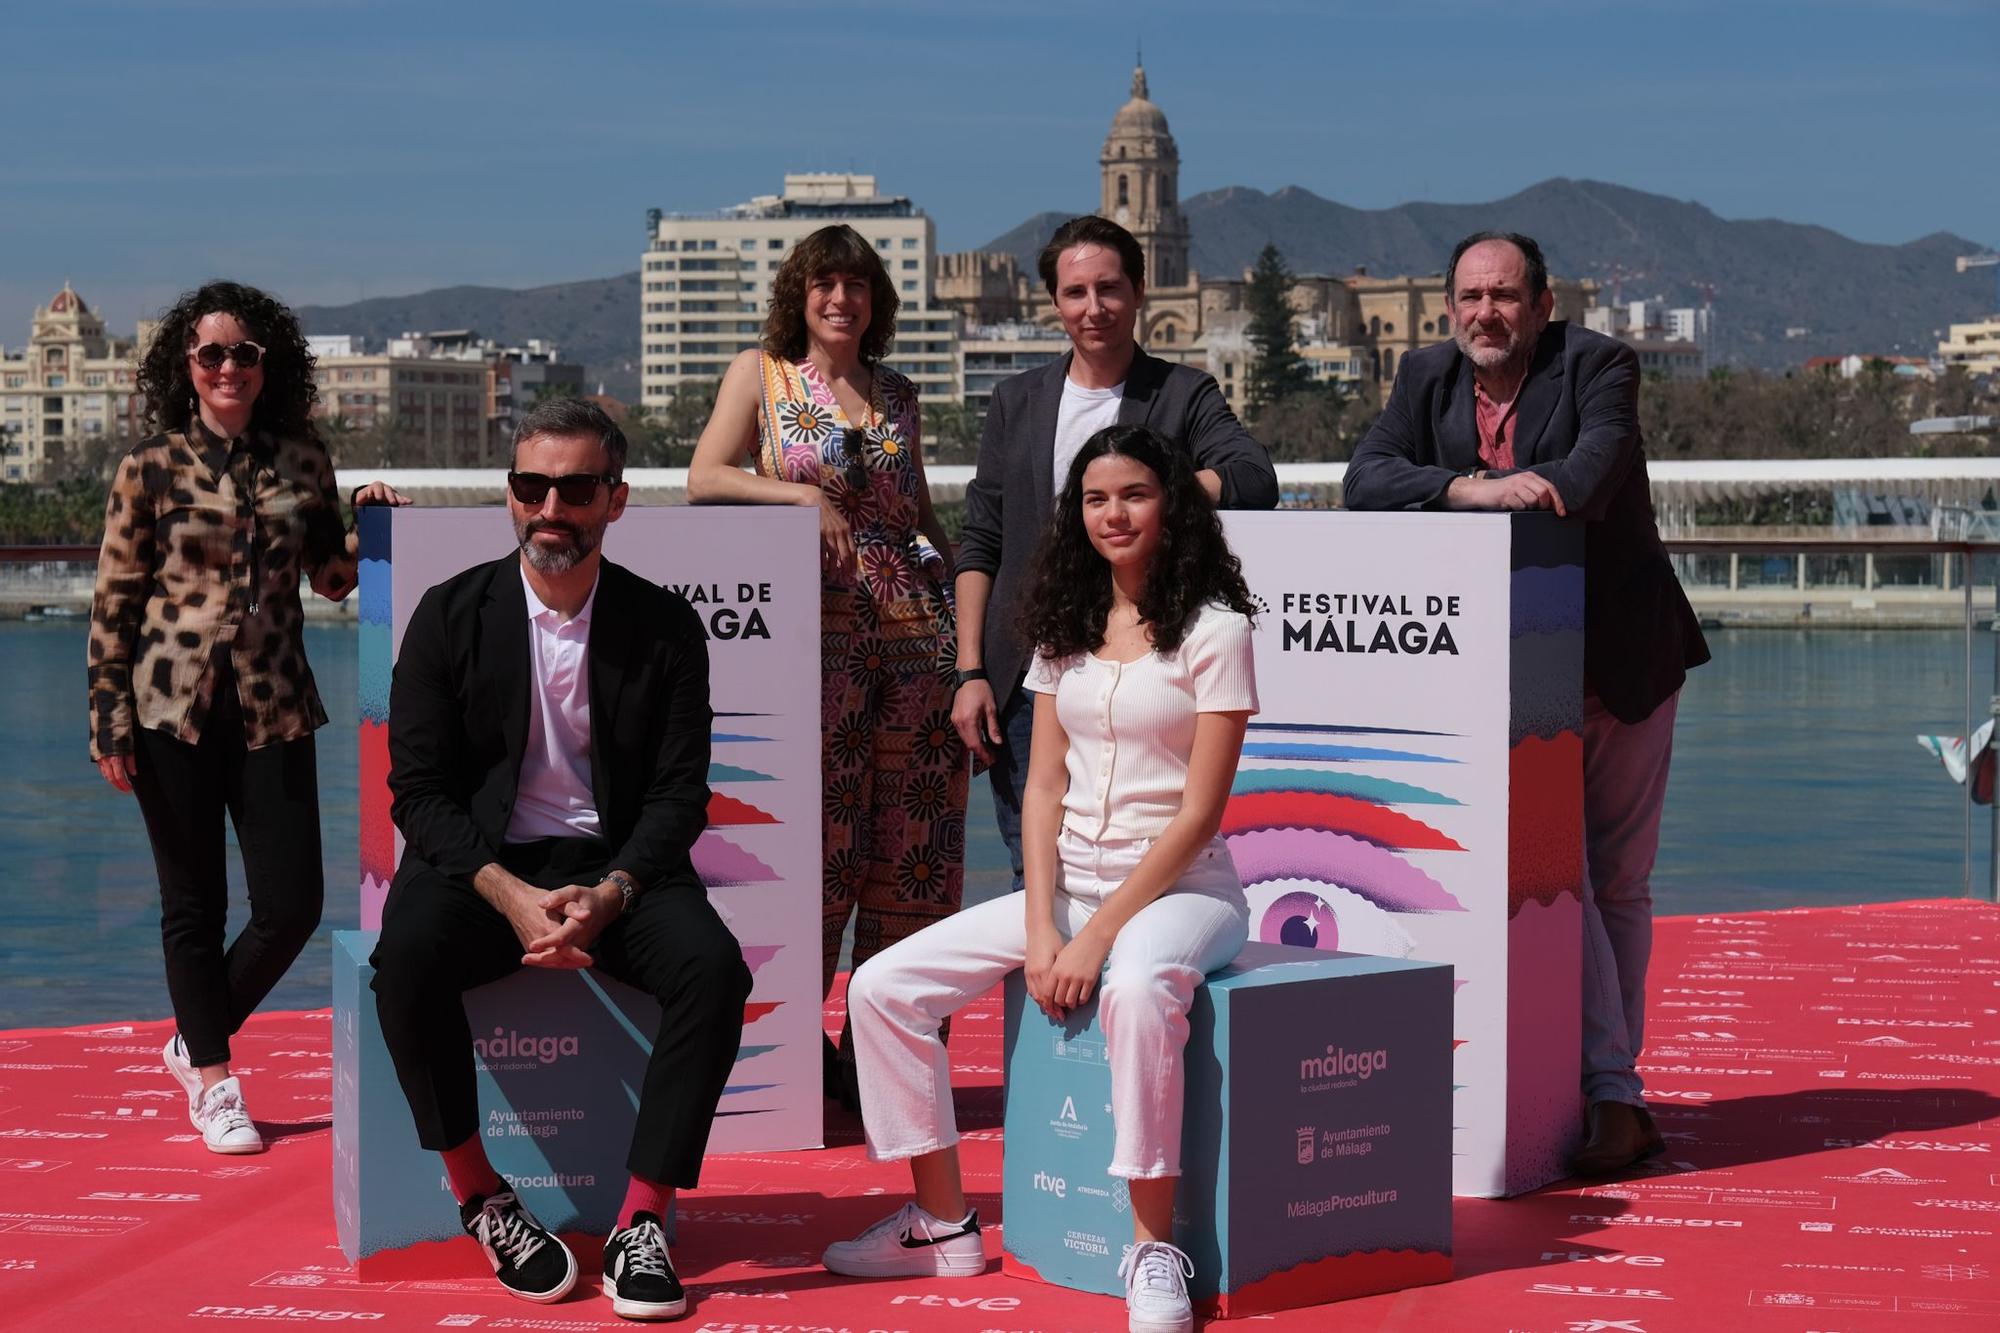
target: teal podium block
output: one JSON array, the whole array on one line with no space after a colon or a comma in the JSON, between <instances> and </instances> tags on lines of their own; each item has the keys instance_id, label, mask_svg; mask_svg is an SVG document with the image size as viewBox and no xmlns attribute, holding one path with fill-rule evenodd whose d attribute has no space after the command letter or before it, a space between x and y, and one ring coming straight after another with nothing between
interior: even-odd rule
<instances>
[{"instance_id":1,"label":"teal podium block","mask_svg":"<svg viewBox=\"0 0 2000 1333\"><path fill-rule=\"evenodd\" d=\"M652 997L592 972L525 970L464 995L476 1059L481 1128L490 1158L543 1224L565 1234L608 1235L626 1190L625 1158L659 1007ZM484 1257L463 1230L437 1154L421 1147L380 1029L371 982L375 931L337 931L333 941L334 1197L337 1235L343 1253L369 1281L491 1272Z\"/></svg>"},{"instance_id":2,"label":"teal podium block","mask_svg":"<svg viewBox=\"0 0 2000 1333\"><path fill-rule=\"evenodd\" d=\"M1436 1282L1451 1278L1452 969L1442 965L1251 942L1233 964L1207 977L1190 1012L1181 1178L1175 1206L1175 1237L1196 1266L1190 1288L1199 1308L1220 1317L1252 1315ZM1117 1269L1132 1228L1127 1183L1107 1174L1113 1146L1109 1067L1094 1000L1056 1025L1030 1003L1018 971L1005 990L1004 1271L1089 1292L1123 1294Z\"/></svg>"}]
</instances>

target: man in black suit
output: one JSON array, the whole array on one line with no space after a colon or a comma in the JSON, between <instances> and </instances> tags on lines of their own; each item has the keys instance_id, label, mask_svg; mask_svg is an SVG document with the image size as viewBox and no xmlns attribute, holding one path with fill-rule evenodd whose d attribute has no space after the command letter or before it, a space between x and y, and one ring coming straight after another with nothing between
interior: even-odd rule
<instances>
[{"instance_id":1,"label":"man in black suit","mask_svg":"<svg viewBox=\"0 0 2000 1333\"><path fill-rule=\"evenodd\" d=\"M1640 368L1630 346L1566 322L1549 323L1554 303L1542 254L1533 239L1484 231L1459 242L1445 276L1454 340L1406 356L1384 412L1353 454L1344 483L1344 504L1353 509L1550 510L1585 522L1584 802L1586 852L1583 1029L1588 1140L1572 1166L1581 1175L1619 1171L1659 1152L1664 1144L1645 1107L1636 1062L1643 1043L1644 986L1653 933L1649 879L1657 851L1678 693L1689 669L1709 660L1708 648L1657 534L1637 414Z\"/></svg>"},{"instance_id":2,"label":"man in black suit","mask_svg":"<svg viewBox=\"0 0 2000 1333\"><path fill-rule=\"evenodd\" d=\"M639 1099L626 1200L604 1253L604 1290L622 1317L668 1319L687 1309L660 1227L676 1188L695 1186L716 1107L735 1059L751 980L736 941L710 904L689 855L705 824L711 717L705 632L687 601L602 558L601 538L626 505L624 435L600 408L578 399L539 405L518 424L508 500L520 550L430 588L407 623L389 701L392 815L406 842L372 961L380 1024L424 1147L440 1152L462 1217L511 1293L541 1303L560 1299L576 1280L576 1260L492 1169L481 1144L471 1037L460 994L527 967L594 967L658 997L662 1011Z\"/></svg>"},{"instance_id":3,"label":"man in black suit","mask_svg":"<svg viewBox=\"0 0 2000 1333\"><path fill-rule=\"evenodd\" d=\"M1072 350L1054 363L1007 379L996 387L985 420L975 476L968 488L955 585L958 637L958 685L951 717L961 737L982 762L990 763L997 821L1012 858L1013 889L1022 889L1020 810L1027 769L1033 710L1027 693L1019 688L1030 656L1014 625L1031 560L1078 449L1091 434L1110 425L1147 425L1192 454L1210 500L1223 508L1270 509L1278 502L1277 478L1267 452L1237 421L1212 376L1149 356L1136 342L1135 329L1145 292L1144 250L1125 227L1088 214L1061 225L1039 255L1038 269L1072 343Z\"/></svg>"}]
</instances>

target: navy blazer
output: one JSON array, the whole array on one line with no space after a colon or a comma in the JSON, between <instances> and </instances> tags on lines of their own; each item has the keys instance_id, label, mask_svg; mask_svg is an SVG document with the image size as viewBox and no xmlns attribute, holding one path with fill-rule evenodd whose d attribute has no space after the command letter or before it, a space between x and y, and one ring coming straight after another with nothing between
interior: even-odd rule
<instances>
[{"instance_id":1,"label":"navy blazer","mask_svg":"<svg viewBox=\"0 0 2000 1333\"><path fill-rule=\"evenodd\" d=\"M530 630L518 553L475 566L427 590L408 622L392 677L389 736L391 816L407 842L396 884L425 866L467 883L486 864L498 861L519 784L533 689ZM706 824L711 725L706 636L699 618L686 599L606 560L601 563L588 643L592 791L612 867L626 869L645 890L679 881L700 886L688 853Z\"/></svg>"},{"instance_id":2,"label":"navy blazer","mask_svg":"<svg viewBox=\"0 0 2000 1333\"><path fill-rule=\"evenodd\" d=\"M1658 535L1638 420L1639 365L1633 349L1621 342L1562 320L1545 327L1515 404L1515 469L1535 472L1554 484L1570 516L1585 522L1585 681L1612 715L1627 724L1642 720L1682 686L1687 670L1710 660L1707 645ZM1439 509L1450 481L1480 467L1473 366L1453 341L1421 349L1404 357L1385 410L1355 450L1343 482L1343 505L1358 510Z\"/></svg>"},{"instance_id":3,"label":"navy blazer","mask_svg":"<svg viewBox=\"0 0 2000 1333\"><path fill-rule=\"evenodd\" d=\"M986 415L974 479L967 487L957 571L982 571L995 579L984 617L982 666L987 670L997 706L1003 708L1026 670L1028 653L1016 625L1029 578L1032 556L1046 528L1056 499L1053 466L1056 426L1072 351L1046 366L1015 375L996 386ZM1278 502L1278 481L1267 451L1237 420L1212 377L1189 366L1163 361L1137 348L1116 419L1119 425L1146 425L1191 452L1197 470L1214 469L1221 479L1221 508L1272 509Z\"/></svg>"}]
</instances>

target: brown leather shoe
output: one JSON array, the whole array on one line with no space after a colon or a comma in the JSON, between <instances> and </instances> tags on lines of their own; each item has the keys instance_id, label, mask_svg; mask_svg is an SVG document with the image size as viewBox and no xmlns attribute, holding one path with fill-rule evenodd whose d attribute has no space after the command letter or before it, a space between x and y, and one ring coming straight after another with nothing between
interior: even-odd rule
<instances>
[{"instance_id":1,"label":"brown leather shoe","mask_svg":"<svg viewBox=\"0 0 2000 1333\"><path fill-rule=\"evenodd\" d=\"M1663 1151L1664 1142L1647 1109L1611 1101L1592 1103L1588 1111L1589 1138L1572 1162L1572 1173L1581 1176L1601 1176L1623 1171Z\"/></svg>"}]
</instances>

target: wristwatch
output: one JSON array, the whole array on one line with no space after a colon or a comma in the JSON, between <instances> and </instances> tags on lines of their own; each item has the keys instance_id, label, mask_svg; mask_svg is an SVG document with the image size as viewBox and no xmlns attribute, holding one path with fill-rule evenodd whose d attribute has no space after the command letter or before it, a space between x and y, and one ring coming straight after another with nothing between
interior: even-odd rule
<instances>
[{"instance_id":1,"label":"wristwatch","mask_svg":"<svg viewBox=\"0 0 2000 1333\"><path fill-rule=\"evenodd\" d=\"M603 882L615 883L619 889L621 897L621 915L631 910L639 894L637 883L623 870L612 870L605 875Z\"/></svg>"},{"instance_id":2,"label":"wristwatch","mask_svg":"<svg viewBox=\"0 0 2000 1333\"><path fill-rule=\"evenodd\" d=\"M989 677L983 666L966 669L958 669L955 674L955 685L961 686L974 681L987 681Z\"/></svg>"}]
</instances>

